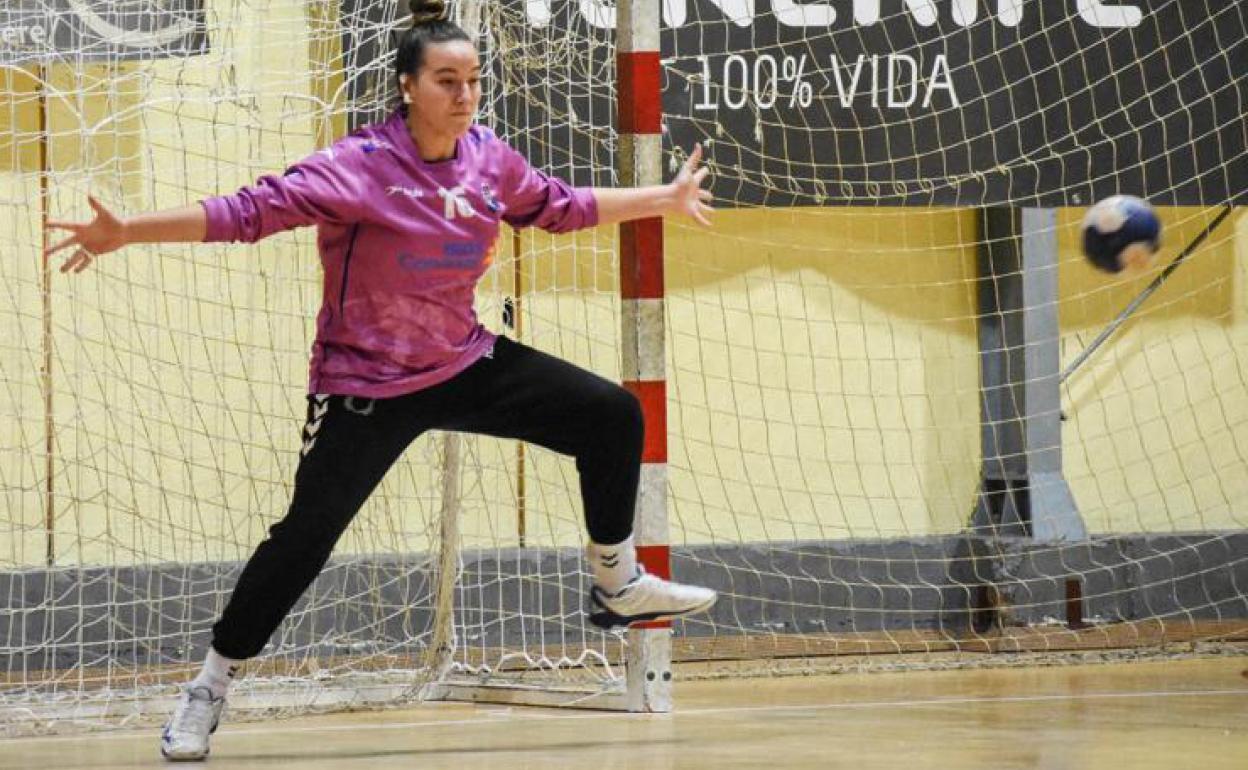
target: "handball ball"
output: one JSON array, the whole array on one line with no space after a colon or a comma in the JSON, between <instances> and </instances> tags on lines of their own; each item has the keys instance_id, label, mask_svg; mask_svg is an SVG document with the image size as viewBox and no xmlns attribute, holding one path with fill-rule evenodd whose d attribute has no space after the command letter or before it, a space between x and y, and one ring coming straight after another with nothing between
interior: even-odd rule
<instances>
[{"instance_id":1,"label":"handball ball","mask_svg":"<svg viewBox=\"0 0 1248 770\"><path fill-rule=\"evenodd\" d=\"M1117 273L1126 268L1146 267L1159 248L1161 224L1156 212L1146 201L1130 195L1116 195L1100 201L1089 209L1084 219L1082 229L1082 242L1085 255L1096 268L1109 273Z\"/></svg>"}]
</instances>

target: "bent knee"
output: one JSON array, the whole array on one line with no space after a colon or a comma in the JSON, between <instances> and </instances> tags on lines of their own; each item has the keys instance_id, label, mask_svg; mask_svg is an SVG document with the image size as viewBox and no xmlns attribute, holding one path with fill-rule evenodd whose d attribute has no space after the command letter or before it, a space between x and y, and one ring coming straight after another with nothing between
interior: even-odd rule
<instances>
[{"instance_id":1,"label":"bent knee","mask_svg":"<svg viewBox=\"0 0 1248 770\"><path fill-rule=\"evenodd\" d=\"M630 447L635 447L639 451L644 438L645 422L641 403L633 393L622 387L617 386L604 390L596 405L595 430L602 437L608 436L613 440Z\"/></svg>"}]
</instances>

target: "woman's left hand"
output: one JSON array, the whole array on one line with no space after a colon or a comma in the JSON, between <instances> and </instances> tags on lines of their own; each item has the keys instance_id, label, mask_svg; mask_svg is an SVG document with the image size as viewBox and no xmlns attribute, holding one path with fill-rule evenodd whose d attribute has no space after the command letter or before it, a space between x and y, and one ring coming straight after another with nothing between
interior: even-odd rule
<instances>
[{"instance_id":1,"label":"woman's left hand","mask_svg":"<svg viewBox=\"0 0 1248 770\"><path fill-rule=\"evenodd\" d=\"M710 172L708 167L700 165L702 154L702 145L697 143L678 174L670 184L673 193L672 212L687 215L704 226L712 225L706 215L714 210L709 204L713 197L711 192L700 187Z\"/></svg>"}]
</instances>

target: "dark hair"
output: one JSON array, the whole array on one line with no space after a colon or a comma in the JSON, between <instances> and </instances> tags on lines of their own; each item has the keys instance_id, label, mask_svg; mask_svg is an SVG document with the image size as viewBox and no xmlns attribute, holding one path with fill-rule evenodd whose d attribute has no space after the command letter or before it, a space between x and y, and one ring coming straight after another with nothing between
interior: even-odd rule
<instances>
[{"instance_id":1,"label":"dark hair","mask_svg":"<svg viewBox=\"0 0 1248 770\"><path fill-rule=\"evenodd\" d=\"M414 78L423 64L425 51L427 44L462 40L472 43L470 36L460 27L449 19L448 5L446 0L409 0L409 5L412 15L412 26L402 33L398 44L395 61L395 77L397 86L400 76L406 74Z\"/></svg>"}]
</instances>

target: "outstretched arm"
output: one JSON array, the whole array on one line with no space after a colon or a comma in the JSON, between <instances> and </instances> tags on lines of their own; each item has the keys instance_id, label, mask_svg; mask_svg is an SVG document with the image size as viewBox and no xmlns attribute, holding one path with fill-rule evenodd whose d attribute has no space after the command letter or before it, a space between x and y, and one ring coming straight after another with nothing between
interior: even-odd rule
<instances>
[{"instance_id":1,"label":"outstretched arm","mask_svg":"<svg viewBox=\"0 0 1248 770\"><path fill-rule=\"evenodd\" d=\"M712 199L711 191L702 189L701 185L710 171L706 166L698 168L702 155L702 147L698 143L674 180L668 184L633 188L595 188L593 192L598 208L598 224L608 224L642 218L658 216L689 216L702 225L711 226L707 216L712 210L709 203Z\"/></svg>"},{"instance_id":2,"label":"outstretched arm","mask_svg":"<svg viewBox=\"0 0 1248 770\"><path fill-rule=\"evenodd\" d=\"M353 148L335 145L336 149L316 152L287 169L282 175L266 175L231 195L209 197L195 205L119 218L94 199L88 197L96 217L88 223L49 222L49 227L70 231L71 235L47 250L48 255L74 247L72 255L62 267L62 272L80 272L89 266L94 257L134 243L177 242L255 242L274 233L312 224L354 222L359 220L365 193Z\"/></svg>"},{"instance_id":3,"label":"outstretched arm","mask_svg":"<svg viewBox=\"0 0 1248 770\"><path fill-rule=\"evenodd\" d=\"M133 243L184 242L198 242L204 239L207 227L204 209L198 204L180 208L140 214L120 219L91 195L87 199L96 215L90 222L48 221L48 227L70 232L69 236L49 247L45 252L45 258L63 250L73 248L72 255L61 265L61 272L81 272L90 265L94 257L114 251Z\"/></svg>"}]
</instances>

